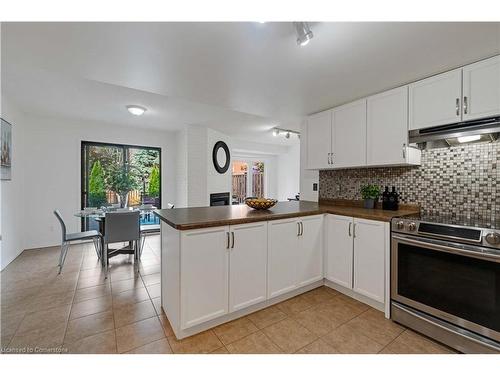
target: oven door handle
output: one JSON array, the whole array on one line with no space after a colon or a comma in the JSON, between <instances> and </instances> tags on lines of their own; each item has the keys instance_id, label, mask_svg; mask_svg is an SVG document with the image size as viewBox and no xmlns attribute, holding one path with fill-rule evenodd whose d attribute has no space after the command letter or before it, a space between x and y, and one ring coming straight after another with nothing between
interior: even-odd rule
<instances>
[{"instance_id":1,"label":"oven door handle","mask_svg":"<svg viewBox=\"0 0 500 375\"><path fill-rule=\"evenodd\" d=\"M448 253L472 257L479 259L487 260L496 262L500 263L500 255L495 254L491 252L485 252L466 245L461 245L464 247L460 248L450 245L442 245L430 240L421 239L417 240L409 238L405 236L396 235L392 234L392 239L394 239L401 243L404 243L424 247L429 249Z\"/></svg>"}]
</instances>

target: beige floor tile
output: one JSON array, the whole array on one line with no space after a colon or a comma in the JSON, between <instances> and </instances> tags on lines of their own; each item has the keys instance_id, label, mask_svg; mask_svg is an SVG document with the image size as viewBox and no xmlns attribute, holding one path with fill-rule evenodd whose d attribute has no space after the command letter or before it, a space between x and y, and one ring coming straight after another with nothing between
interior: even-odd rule
<instances>
[{"instance_id":1,"label":"beige floor tile","mask_svg":"<svg viewBox=\"0 0 500 375\"><path fill-rule=\"evenodd\" d=\"M11 349L15 348L21 350L31 349L35 350L39 353L50 353L62 347L66 326L66 322L32 330L25 332L17 332L10 342L9 347Z\"/></svg>"},{"instance_id":2,"label":"beige floor tile","mask_svg":"<svg viewBox=\"0 0 500 375\"><path fill-rule=\"evenodd\" d=\"M287 353L292 353L312 342L316 340L318 336L290 318L289 318L263 329L263 332L283 351Z\"/></svg>"},{"instance_id":3,"label":"beige floor tile","mask_svg":"<svg viewBox=\"0 0 500 375\"><path fill-rule=\"evenodd\" d=\"M75 293L74 302L79 302L84 300L93 299L105 296L111 294L111 289L109 284L104 284L106 285L101 285L77 290Z\"/></svg>"},{"instance_id":4,"label":"beige floor tile","mask_svg":"<svg viewBox=\"0 0 500 375\"><path fill-rule=\"evenodd\" d=\"M222 343L215 334L212 330L209 330L181 340L177 340L174 336L168 338L168 340L173 352L177 354L194 354L209 353L219 348L224 347Z\"/></svg>"},{"instance_id":5,"label":"beige floor tile","mask_svg":"<svg viewBox=\"0 0 500 375\"><path fill-rule=\"evenodd\" d=\"M113 314L111 310L104 312L86 316L69 321L65 338L65 343L72 343L83 338L102 332L114 329Z\"/></svg>"},{"instance_id":6,"label":"beige floor tile","mask_svg":"<svg viewBox=\"0 0 500 375\"><path fill-rule=\"evenodd\" d=\"M330 288L324 287L319 287L303 294L304 298L308 301L313 305L324 303L332 302L334 298L339 293L332 289L328 290L326 290Z\"/></svg>"},{"instance_id":7,"label":"beige floor tile","mask_svg":"<svg viewBox=\"0 0 500 375\"><path fill-rule=\"evenodd\" d=\"M352 331L347 325L343 325L322 337L325 342L341 353L348 354L374 354L379 352L384 346L362 334Z\"/></svg>"},{"instance_id":8,"label":"beige floor tile","mask_svg":"<svg viewBox=\"0 0 500 375\"><path fill-rule=\"evenodd\" d=\"M330 314L326 313L319 308L313 307L304 311L292 315L290 316L300 324L308 329L312 332L319 336L325 335L330 332L334 329L343 323Z\"/></svg>"},{"instance_id":9,"label":"beige floor tile","mask_svg":"<svg viewBox=\"0 0 500 375\"><path fill-rule=\"evenodd\" d=\"M313 306L309 299L302 295L297 296L282 302L275 306L286 314L289 315L302 311L303 311Z\"/></svg>"},{"instance_id":10,"label":"beige floor tile","mask_svg":"<svg viewBox=\"0 0 500 375\"><path fill-rule=\"evenodd\" d=\"M46 310L34 312L26 315L17 329L16 334L19 333L19 334L35 330L49 328L57 326L63 324L65 325L68 320L70 312L71 305L65 305L67 306L58 307Z\"/></svg>"},{"instance_id":11,"label":"beige floor tile","mask_svg":"<svg viewBox=\"0 0 500 375\"><path fill-rule=\"evenodd\" d=\"M129 304L133 304L144 301L150 299L147 290L144 288L137 288L133 289L119 293L120 294L113 295L113 304L114 308L115 308Z\"/></svg>"},{"instance_id":12,"label":"beige floor tile","mask_svg":"<svg viewBox=\"0 0 500 375\"><path fill-rule=\"evenodd\" d=\"M101 277L105 275L105 272L103 268L101 267L99 268L94 268L86 270L81 270L79 273L79 278L83 278L96 277Z\"/></svg>"},{"instance_id":13,"label":"beige floor tile","mask_svg":"<svg viewBox=\"0 0 500 375\"><path fill-rule=\"evenodd\" d=\"M161 267L158 263L158 265L153 265L145 266L141 265L139 268L140 270L140 274L145 276L146 275L154 274L155 273L161 272Z\"/></svg>"},{"instance_id":14,"label":"beige floor tile","mask_svg":"<svg viewBox=\"0 0 500 375\"><path fill-rule=\"evenodd\" d=\"M10 339L15 333L24 318L26 314L22 313L20 314L0 314L1 322L1 327L0 331L2 339L2 347L6 346L3 341L8 337L10 342Z\"/></svg>"},{"instance_id":15,"label":"beige floor tile","mask_svg":"<svg viewBox=\"0 0 500 375\"><path fill-rule=\"evenodd\" d=\"M230 354L228 350L227 351L226 347L223 347L219 348L209 353L212 354Z\"/></svg>"},{"instance_id":16,"label":"beige floor tile","mask_svg":"<svg viewBox=\"0 0 500 375\"><path fill-rule=\"evenodd\" d=\"M83 278L79 278L77 285L77 289L81 289L93 287L101 285L109 285L110 283L110 278L105 278L104 274L99 276L95 276Z\"/></svg>"},{"instance_id":17,"label":"beige floor tile","mask_svg":"<svg viewBox=\"0 0 500 375\"><path fill-rule=\"evenodd\" d=\"M340 325L347 322L351 320L362 313L367 310L362 306L354 305L356 304L347 303L336 297L335 301L330 303L322 304L316 306L315 309L319 312L323 314L331 320L335 322L336 325Z\"/></svg>"},{"instance_id":18,"label":"beige floor tile","mask_svg":"<svg viewBox=\"0 0 500 375\"><path fill-rule=\"evenodd\" d=\"M230 344L230 343L249 335L259 330L248 318L244 317L221 325L214 328L215 333L224 345Z\"/></svg>"},{"instance_id":19,"label":"beige floor tile","mask_svg":"<svg viewBox=\"0 0 500 375\"><path fill-rule=\"evenodd\" d=\"M330 345L321 339L319 339L309 344L296 352L298 354L338 354L339 352Z\"/></svg>"},{"instance_id":20,"label":"beige floor tile","mask_svg":"<svg viewBox=\"0 0 500 375\"><path fill-rule=\"evenodd\" d=\"M134 279L141 279L140 275L136 272L134 268L132 267L133 268L121 270L113 273L110 273L110 278L112 283L125 280Z\"/></svg>"},{"instance_id":21,"label":"beige floor tile","mask_svg":"<svg viewBox=\"0 0 500 375\"><path fill-rule=\"evenodd\" d=\"M115 295L125 291L140 288L144 288L144 284L140 277L136 278L131 278L126 280L116 281L112 281L111 284L112 294L114 294Z\"/></svg>"},{"instance_id":22,"label":"beige floor tile","mask_svg":"<svg viewBox=\"0 0 500 375\"><path fill-rule=\"evenodd\" d=\"M259 331L254 333L231 344L227 345L227 350L232 354L276 354L281 353L279 347L272 342L263 332Z\"/></svg>"},{"instance_id":23,"label":"beige floor tile","mask_svg":"<svg viewBox=\"0 0 500 375\"><path fill-rule=\"evenodd\" d=\"M171 354L172 352L169 344L167 339L164 338L145 345L132 350L125 354Z\"/></svg>"},{"instance_id":24,"label":"beige floor tile","mask_svg":"<svg viewBox=\"0 0 500 375\"><path fill-rule=\"evenodd\" d=\"M146 287L148 292L151 299L156 298L161 296L161 284L154 284Z\"/></svg>"},{"instance_id":25,"label":"beige floor tile","mask_svg":"<svg viewBox=\"0 0 500 375\"><path fill-rule=\"evenodd\" d=\"M103 297L81 301L73 304L70 316L70 320L94 314L112 310L112 299L110 295Z\"/></svg>"},{"instance_id":26,"label":"beige floor tile","mask_svg":"<svg viewBox=\"0 0 500 375\"><path fill-rule=\"evenodd\" d=\"M116 347L115 330L108 330L110 331L103 332L78 340L73 343L63 345L68 351L68 353L75 354L112 354L116 353Z\"/></svg>"},{"instance_id":27,"label":"beige floor tile","mask_svg":"<svg viewBox=\"0 0 500 375\"><path fill-rule=\"evenodd\" d=\"M383 313L372 308L371 308L347 323L347 326L351 329L356 332L362 333L372 339L385 346L392 341L403 332L404 328L388 319L385 318Z\"/></svg>"},{"instance_id":28,"label":"beige floor tile","mask_svg":"<svg viewBox=\"0 0 500 375\"><path fill-rule=\"evenodd\" d=\"M275 306L272 306L265 309L258 311L247 316L259 329L261 329L276 323L287 318L287 316L285 313Z\"/></svg>"},{"instance_id":29,"label":"beige floor tile","mask_svg":"<svg viewBox=\"0 0 500 375\"><path fill-rule=\"evenodd\" d=\"M42 295L32 298L32 302L28 308L27 312L32 312L49 309L53 308L72 304L75 292L73 291L68 292L64 291L48 295Z\"/></svg>"},{"instance_id":30,"label":"beige floor tile","mask_svg":"<svg viewBox=\"0 0 500 375\"><path fill-rule=\"evenodd\" d=\"M151 301L146 299L145 301L139 302L135 304L129 304L121 306L116 307L113 309L115 325L115 328L117 328L142 320L156 316L156 312Z\"/></svg>"},{"instance_id":31,"label":"beige floor tile","mask_svg":"<svg viewBox=\"0 0 500 375\"><path fill-rule=\"evenodd\" d=\"M147 344L161 339L165 337L162 327L157 317L155 315L154 317L130 324L116 329L116 333L117 349L119 353L123 353Z\"/></svg>"},{"instance_id":32,"label":"beige floor tile","mask_svg":"<svg viewBox=\"0 0 500 375\"><path fill-rule=\"evenodd\" d=\"M155 310L158 316L159 315L163 313L163 311L161 305L161 297L155 297L157 298L153 298L152 300Z\"/></svg>"},{"instance_id":33,"label":"beige floor tile","mask_svg":"<svg viewBox=\"0 0 500 375\"><path fill-rule=\"evenodd\" d=\"M175 336L174 332L172 328L168 319L164 313L161 313L158 317L163 328L166 337L170 337Z\"/></svg>"},{"instance_id":34,"label":"beige floor tile","mask_svg":"<svg viewBox=\"0 0 500 375\"><path fill-rule=\"evenodd\" d=\"M343 303L346 303L356 308L361 311L365 311L369 309L371 307L367 305L348 296L340 293L338 293L336 297L337 299Z\"/></svg>"},{"instance_id":35,"label":"beige floor tile","mask_svg":"<svg viewBox=\"0 0 500 375\"><path fill-rule=\"evenodd\" d=\"M149 286L160 283L161 281L160 273L153 273L155 274L143 275L142 276L143 281L146 286Z\"/></svg>"},{"instance_id":36,"label":"beige floor tile","mask_svg":"<svg viewBox=\"0 0 500 375\"><path fill-rule=\"evenodd\" d=\"M410 330L406 330L380 352L386 354L451 354L455 352L451 349L439 344L417 333Z\"/></svg>"}]
</instances>

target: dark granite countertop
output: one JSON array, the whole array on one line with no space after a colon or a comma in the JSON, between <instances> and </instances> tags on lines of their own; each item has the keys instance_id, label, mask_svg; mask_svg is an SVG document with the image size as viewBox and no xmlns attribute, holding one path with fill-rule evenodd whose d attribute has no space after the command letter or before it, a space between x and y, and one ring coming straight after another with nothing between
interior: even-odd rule
<instances>
[{"instance_id":1,"label":"dark granite countertop","mask_svg":"<svg viewBox=\"0 0 500 375\"><path fill-rule=\"evenodd\" d=\"M379 209L366 209L355 204L349 205L345 202L333 201L312 202L308 201L291 201L287 202L279 202L269 210L257 211L245 205L238 205L211 207L201 207L166 209L153 211L159 218L174 228L180 230L198 229L203 228L266 221L328 213L389 222L394 217L404 216L414 214L419 212L418 206L406 206L397 211L390 211Z\"/></svg>"}]
</instances>

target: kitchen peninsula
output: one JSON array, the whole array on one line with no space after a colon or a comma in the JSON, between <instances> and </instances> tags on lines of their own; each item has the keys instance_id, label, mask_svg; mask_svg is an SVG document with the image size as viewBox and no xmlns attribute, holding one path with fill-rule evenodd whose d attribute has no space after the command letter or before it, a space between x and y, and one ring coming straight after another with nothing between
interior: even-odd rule
<instances>
[{"instance_id":1,"label":"kitchen peninsula","mask_svg":"<svg viewBox=\"0 0 500 375\"><path fill-rule=\"evenodd\" d=\"M389 255L390 220L394 217L418 213L418 206L406 206L398 211L386 211L379 209L365 209L351 202L329 201L315 202L293 201L277 203L271 210L257 211L243 205L156 210L155 214L161 219L161 294L162 306L177 338L184 338L300 294L323 285L330 287L388 313Z\"/></svg>"}]
</instances>

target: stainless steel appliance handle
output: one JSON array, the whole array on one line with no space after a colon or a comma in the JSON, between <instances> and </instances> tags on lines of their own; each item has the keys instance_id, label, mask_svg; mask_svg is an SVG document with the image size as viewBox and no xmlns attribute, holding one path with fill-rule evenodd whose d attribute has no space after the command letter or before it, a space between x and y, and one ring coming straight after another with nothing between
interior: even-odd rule
<instances>
[{"instance_id":1,"label":"stainless steel appliance handle","mask_svg":"<svg viewBox=\"0 0 500 375\"><path fill-rule=\"evenodd\" d=\"M460 114L460 99L458 98L456 98L456 115L459 116Z\"/></svg>"},{"instance_id":2,"label":"stainless steel appliance handle","mask_svg":"<svg viewBox=\"0 0 500 375\"><path fill-rule=\"evenodd\" d=\"M480 259L489 260L500 263L500 252L498 255L490 251L486 252L481 248L465 245L460 244L459 246L447 243L443 244L436 243L436 240L418 239L418 240L399 235L394 235L393 233L392 238L402 243L424 247L433 250L444 252L476 258Z\"/></svg>"}]
</instances>

